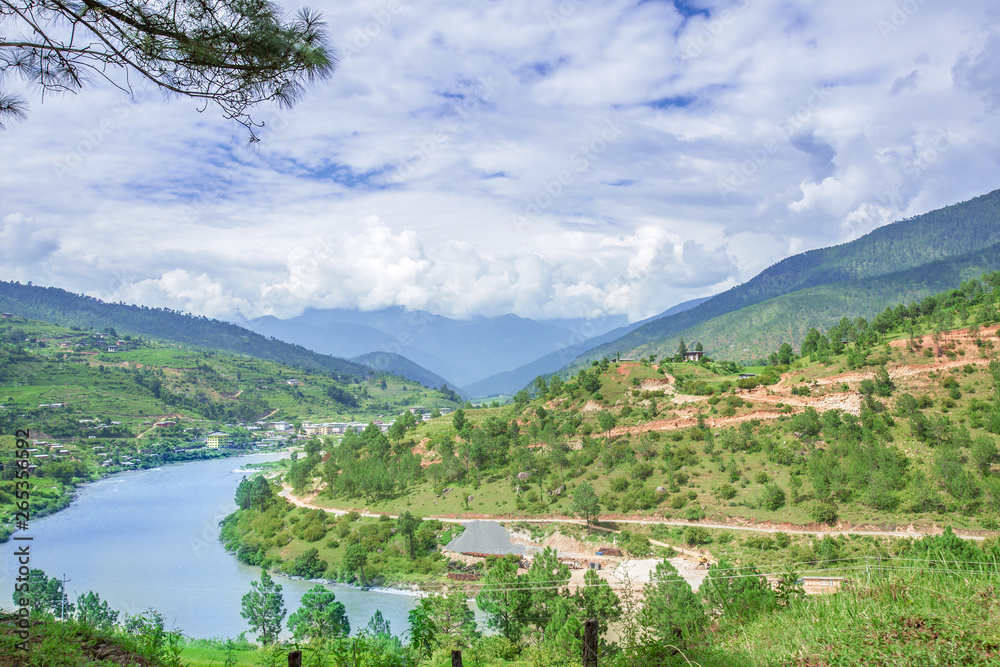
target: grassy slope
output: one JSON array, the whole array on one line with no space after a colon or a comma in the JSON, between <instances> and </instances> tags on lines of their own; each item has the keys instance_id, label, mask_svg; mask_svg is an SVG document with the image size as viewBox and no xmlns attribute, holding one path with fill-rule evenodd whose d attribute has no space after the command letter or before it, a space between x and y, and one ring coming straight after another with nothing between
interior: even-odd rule
<instances>
[{"instance_id":1,"label":"grassy slope","mask_svg":"<svg viewBox=\"0 0 1000 667\"><path fill-rule=\"evenodd\" d=\"M855 575L852 588L833 596L811 597L782 611L742 624L724 623L695 640L680 655L662 656L662 664L677 665L699 664L703 667L757 667L774 666L833 667L867 665L874 667L912 667L928 665L1000 665L1000 608L991 576L960 576L909 571L896 571L867 582L863 576Z\"/></svg>"},{"instance_id":2,"label":"grassy slope","mask_svg":"<svg viewBox=\"0 0 1000 667\"><path fill-rule=\"evenodd\" d=\"M707 521L747 520L808 525L813 488L803 463L795 468L776 463L768 450L736 452L723 450L727 431L737 433L741 418L773 417L750 423L756 439L776 444L798 461L815 448L829 445L820 438L799 438L794 433L792 417L803 408L783 404L780 398L740 397L721 393L725 386L735 386L738 376L706 365L680 364L665 367L666 373L681 376L687 388L702 380L702 392L716 391L716 397L667 394L661 397L634 384L665 377L647 363L612 364L601 375L600 401L584 393L572 399L537 399L519 411L513 405L466 412L473 424L481 424L490 416L520 420L522 432L532 434L532 424L540 421L534 410L543 406L560 429L574 419L582 420L572 435L555 439L575 449L562 469L545 461L550 448L543 434L530 439L542 472L519 484L513 483L514 465L485 474L477 489L474 475L459 483L423 483L412 488L403 498L376 502L354 499L318 497L316 503L328 506L350 506L394 513L405 508L418 515L473 514L550 517L571 515L571 492L581 481L588 481L599 494L621 501L626 492L611 493L611 479L625 477L630 489L670 487L668 468L683 469L686 480L649 510L628 510L630 516L685 520L703 513ZM927 358L922 352L893 347L884 358L891 364L928 369L897 380L896 397L904 393L921 396L930 406L923 411L929 419L946 418L976 437L984 436L995 440L973 416L973 405L993 402L992 379L982 362L995 353L995 347L952 355L960 362L963 354L970 363L938 371L931 367L948 358ZM946 499L939 511L911 512L904 509L908 492L902 492L900 507L894 511L877 511L856 501L840 505L840 519L854 525L936 524L949 523L968 528L996 527L997 515L990 510L978 515L960 515L956 502ZM913 437L908 421L897 417L887 432L893 447L906 453L912 470L933 477L936 450ZM757 478L761 472L787 492L792 469L802 472L802 500L772 512L755 505L766 484ZM801 360L793 365L783 390L849 372L845 355L833 357L828 365ZM421 424L407 437L410 444L427 448L426 461L437 460L434 447L440 440L456 437L449 416ZM604 442L596 410L605 409L619 416L614 445ZM658 402L656 419L685 421L660 423L660 430L625 434L621 430L650 422L650 398ZM711 424L715 443L710 449L704 435L692 427L699 410ZM632 471L637 458L648 462L654 470L647 480L637 481ZM850 392L857 392L860 380L871 375L873 367L844 376ZM819 401L843 389L839 381L798 402ZM729 500L720 499L717 490L731 480L737 495ZM952 400L945 385L950 377L959 384L960 398ZM615 447L626 447L626 459L615 461L608 459ZM551 496L547 493L564 484L568 487L561 496ZM621 509L609 511L605 502L604 516L622 516ZM741 472L735 482L728 476L733 465ZM457 488L442 495L441 488L449 486Z\"/></svg>"},{"instance_id":3,"label":"grassy slope","mask_svg":"<svg viewBox=\"0 0 1000 667\"><path fill-rule=\"evenodd\" d=\"M42 403L67 403L64 413L115 418L137 433L151 416L175 413L198 422L212 422L190 407L172 405L156 397L147 387L137 386L132 378L137 368L157 374L165 391L230 405L253 400L261 404L262 415L278 409L273 418L331 421L390 417L409 405L423 405L429 408L455 406L437 392L396 376L372 377L346 382L331 378L329 374L297 368L255 358L148 341L129 351L112 353L90 349L78 350L61 348L60 343L87 344L94 339L88 334L33 321L7 320L6 325L22 330L31 338L40 338L45 347L32 343L22 344L24 353L11 360L5 380L0 383L0 396L14 409L31 409ZM352 409L331 399L325 391L335 386L355 396L360 405ZM293 388L285 381L296 378L301 384Z\"/></svg>"}]
</instances>

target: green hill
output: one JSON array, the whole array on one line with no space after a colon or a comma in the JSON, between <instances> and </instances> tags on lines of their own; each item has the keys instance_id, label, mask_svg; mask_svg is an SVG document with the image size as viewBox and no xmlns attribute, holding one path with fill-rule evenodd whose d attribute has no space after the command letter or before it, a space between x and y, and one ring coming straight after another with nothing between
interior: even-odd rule
<instances>
[{"instance_id":1,"label":"green hill","mask_svg":"<svg viewBox=\"0 0 1000 667\"><path fill-rule=\"evenodd\" d=\"M640 357L655 353L658 357L672 355L676 352L679 339L701 342L710 356L741 361L760 359L776 349L783 342L800 342L811 327L826 330L835 325L844 317L870 319L888 307L918 301L991 271L1000 270L1000 245L985 250L930 263L916 268L884 275L874 279L858 279L803 289L717 317L678 332L676 337L660 338L631 349L632 356Z\"/></svg>"},{"instance_id":2,"label":"green hill","mask_svg":"<svg viewBox=\"0 0 1000 667\"><path fill-rule=\"evenodd\" d=\"M224 423L249 423L267 417L295 421L366 421L380 417L391 418L412 406L455 408L455 397L390 374L373 372L366 377L344 376L291 367L251 357L217 351L192 349L129 336L120 342L94 334L12 317L0 326L0 399L0 427L6 434L26 423L48 437L63 439L131 439L149 428L155 420L168 416L179 424L174 430L157 429L157 434L188 440L181 428L215 429Z\"/></svg>"},{"instance_id":3,"label":"green hill","mask_svg":"<svg viewBox=\"0 0 1000 667\"><path fill-rule=\"evenodd\" d=\"M298 367L363 377L371 371L367 366L344 359L319 354L300 346L265 337L242 327L210 318L193 316L168 309L109 303L90 297L78 295L59 288L34 286L0 281L0 310L26 318L97 331L113 328L118 335L136 334L198 347L223 350Z\"/></svg>"},{"instance_id":4,"label":"green hill","mask_svg":"<svg viewBox=\"0 0 1000 667\"><path fill-rule=\"evenodd\" d=\"M778 337L796 340L791 332L825 324L822 319L813 320L815 310L830 307L830 299L846 304L858 315L869 315L901 299L919 298L955 284L955 275L974 275L997 267L1000 250L1000 189L986 195L879 228L852 242L795 255L773 265L748 282L720 294L690 310L652 321L615 341L590 350L568 367L575 370L591 360L634 350L676 348L678 337L686 331L701 335L699 327L714 319L793 292L799 296L780 307L786 311L773 323L766 317L758 318L757 327L767 326L771 329L754 333L762 341ZM735 318L706 327L725 350L733 349L750 359L759 346L737 329L747 329L746 318ZM734 341L741 337L747 341L741 348ZM939 281L934 271L947 272ZM839 288L816 289L840 283Z\"/></svg>"},{"instance_id":5,"label":"green hill","mask_svg":"<svg viewBox=\"0 0 1000 667\"><path fill-rule=\"evenodd\" d=\"M427 387L437 388L445 386L455 390L456 385L448 381L444 378L430 371L401 355L389 352L372 352L352 358L352 361L363 364L378 371L395 374L417 382ZM464 398L468 397L463 391L456 392Z\"/></svg>"}]
</instances>

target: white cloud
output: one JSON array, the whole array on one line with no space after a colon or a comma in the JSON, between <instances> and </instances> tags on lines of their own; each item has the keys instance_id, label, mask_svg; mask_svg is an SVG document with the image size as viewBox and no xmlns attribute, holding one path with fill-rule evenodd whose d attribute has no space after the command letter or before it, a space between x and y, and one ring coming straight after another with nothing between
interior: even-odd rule
<instances>
[{"instance_id":1,"label":"white cloud","mask_svg":"<svg viewBox=\"0 0 1000 667\"><path fill-rule=\"evenodd\" d=\"M527 316L592 316L603 311L639 318L745 280L790 253L845 241L888 222L993 190L1000 174L997 11L985 0L975 2L880 5L863 2L718 2L709 13L684 18L669 2L451 1L422 4L392 0L357 0L321 5L342 58L341 70L288 113L264 108L260 153L247 152L241 134L210 108L200 115L191 102L141 91L136 104L107 88L35 104L30 119L0 135L6 159L0 163L0 217L4 219L5 277L212 315L293 314L307 307L403 305L458 316L512 312Z\"/></svg>"}]
</instances>

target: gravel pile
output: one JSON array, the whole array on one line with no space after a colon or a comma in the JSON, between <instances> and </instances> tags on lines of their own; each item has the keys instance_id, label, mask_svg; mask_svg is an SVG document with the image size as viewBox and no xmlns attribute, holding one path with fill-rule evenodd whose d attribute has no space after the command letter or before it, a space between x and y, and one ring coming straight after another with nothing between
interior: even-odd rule
<instances>
[{"instance_id":1,"label":"gravel pile","mask_svg":"<svg viewBox=\"0 0 1000 667\"><path fill-rule=\"evenodd\" d=\"M508 531L497 522L476 520L464 523L465 531L459 536L455 538L447 545L446 549L457 552L469 552L502 555L509 554L525 554L525 547L511 542Z\"/></svg>"}]
</instances>

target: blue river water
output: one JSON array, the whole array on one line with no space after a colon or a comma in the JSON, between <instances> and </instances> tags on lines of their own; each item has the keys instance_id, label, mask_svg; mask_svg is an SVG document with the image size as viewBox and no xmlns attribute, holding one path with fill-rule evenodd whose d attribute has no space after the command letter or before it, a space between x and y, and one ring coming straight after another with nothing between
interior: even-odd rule
<instances>
[{"instance_id":1,"label":"blue river water","mask_svg":"<svg viewBox=\"0 0 1000 667\"><path fill-rule=\"evenodd\" d=\"M259 579L261 569L240 564L220 544L218 522L236 508L232 497L243 473L233 472L246 463L277 459L275 454L166 465L160 468L119 474L85 486L68 509L30 523L30 529L15 536L30 536L31 567L42 569L49 576L66 577L70 601L90 589L122 613L137 614L152 608L163 614L168 627L195 638L234 637L249 628L240 614L242 596L250 590L250 583ZM407 615L417 601L412 595L328 585L345 605L353 631L363 628L376 610L380 610L395 634L401 635L407 630ZM10 610L17 565L13 552L22 542L10 541L0 546L0 604ZM316 584L272 575L281 586L288 615L298 608L301 596Z\"/></svg>"}]
</instances>

